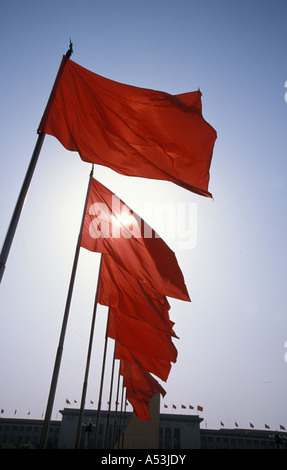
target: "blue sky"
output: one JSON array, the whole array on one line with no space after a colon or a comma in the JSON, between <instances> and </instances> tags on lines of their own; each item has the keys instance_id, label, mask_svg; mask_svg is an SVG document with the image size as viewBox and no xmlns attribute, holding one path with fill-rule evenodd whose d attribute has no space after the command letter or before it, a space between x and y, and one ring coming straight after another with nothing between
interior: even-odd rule
<instances>
[{"instance_id":1,"label":"blue sky","mask_svg":"<svg viewBox=\"0 0 287 470\"><path fill-rule=\"evenodd\" d=\"M286 133L287 103L285 99L287 72L286 2L278 0L175 0L28 1L0 0L1 78L0 96L1 164L0 202L1 206L0 236L3 241L37 138L36 131L49 96L62 56L67 50L71 37L74 45L72 60L99 74L124 83L176 93L202 89L203 116L218 132L211 169L210 187L214 200L203 198L168 183L123 177L103 167L95 167L95 176L142 215L160 234L175 251L193 302L171 301L171 317L180 340L176 342L179 355L165 386L167 394L161 405L199 405L204 407L202 427L218 428L222 420L226 427L233 427L236 420L240 427L249 427L250 421L260 430L266 422L273 430L287 424L286 394L287 376L286 348L287 330L285 285L286 281ZM10 418L16 408L19 417L25 417L30 409L32 417L40 418L45 410L90 168L75 154L66 151L54 138L46 136L40 157L12 247L0 289L1 321L0 337L1 384L0 406ZM60 418L58 411L65 406L65 399L80 401L93 302L98 272L98 255L81 252L53 415ZM97 402L106 309L99 307L87 399ZM196 216L185 219L187 226L196 236L196 243L190 248L182 248L181 233L171 234L169 227L178 223L177 211L169 210L159 224L158 207L183 207L196 207ZM102 403L108 400L108 374Z\"/></svg>"}]
</instances>

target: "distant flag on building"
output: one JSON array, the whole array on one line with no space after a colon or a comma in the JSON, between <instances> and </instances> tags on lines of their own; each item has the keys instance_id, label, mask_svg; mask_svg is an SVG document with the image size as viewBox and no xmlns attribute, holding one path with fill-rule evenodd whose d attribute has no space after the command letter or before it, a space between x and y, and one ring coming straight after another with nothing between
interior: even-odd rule
<instances>
[{"instance_id":1,"label":"distant flag on building","mask_svg":"<svg viewBox=\"0 0 287 470\"><path fill-rule=\"evenodd\" d=\"M221 426L223 426L224 428L224 424L221 420L220 422Z\"/></svg>"},{"instance_id":2,"label":"distant flag on building","mask_svg":"<svg viewBox=\"0 0 287 470\"><path fill-rule=\"evenodd\" d=\"M251 423L250 422L250 427L253 428L254 428L254 425Z\"/></svg>"},{"instance_id":3,"label":"distant flag on building","mask_svg":"<svg viewBox=\"0 0 287 470\"><path fill-rule=\"evenodd\" d=\"M71 405L70 401L67 399L66 400L66 404Z\"/></svg>"},{"instance_id":4,"label":"distant flag on building","mask_svg":"<svg viewBox=\"0 0 287 470\"><path fill-rule=\"evenodd\" d=\"M174 409L176 409L176 405L173 404L172 407Z\"/></svg>"},{"instance_id":5,"label":"distant flag on building","mask_svg":"<svg viewBox=\"0 0 287 470\"><path fill-rule=\"evenodd\" d=\"M91 400L90 403L93 404L95 403Z\"/></svg>"},{"instance_id":6,"label":"distant flag on building","mask_svg":"<svg viewBox=\"0 0 287 470\"><path fill-rule=\"evenodd\" d=\"M168 408L168 405L164 404L164 408Z\"/></svg>"},{"instance_id":7,"label":"distant flag on building","mask_svg":"<svg viewBox=\"0 0 287 470\"><path fill-rule=\"evenodd\" d=\"M265 424L265 428L268 429L270 429L269 425Z\"/></svg>"},{"instance_id":8,"label":"distant flag on building","mask_svg":"<svg viewBox=\"0 0 287 470\"><path fill-rule=\"evenodd\" d=\"M4 412L4 409L1 409L1 414L5 413Z\"/></svg>"},{"instance_id":9,"label":"distant flag on building","mask_svg":"<svg viewBox=\"0 0 287 470\"><path fill-rule=\"evenodd\" d=\"M186 406L185 405L181 405L182 410L183 409L186 409Z\"/></svg>"},{"instance_id":10,"label":"distant flag on building","mask_svg":"<svg viewBox=\"0 0 287 470\"><path fill-rule=\"evenodd\" d=\"M203 407L199 405L197 406L197 410L202 412L203 411Z\"/></svg>"},{"instance_id":11,"label":"distant flag on building","mask_svg":"<svg viewBox=\"0 0 287 470\"><path fill-rule=\"evenodd\" d=\"M235 421L235 426L238 427L238 423L236 422Z\"/></svg>"},{"instance_id":12,"label":"distant flag on building","mask_svg":"<svg viewBox=\"0 0 287 470\"><path fill-rule=\"evenodd\" d=\"M280 425L280 429L282 430L286 430L284 426L282 425Z\"/></svg>"},{"instance_id":13,"label":"distant flag on building","mask_svg":"<svg viewBox=\"0 0 287 470\"><path fill-rule=\"evenodd\" d=\"M189 405L189 409L193 410L195 408L191 405Z\"/></svg>"}]
</instances>

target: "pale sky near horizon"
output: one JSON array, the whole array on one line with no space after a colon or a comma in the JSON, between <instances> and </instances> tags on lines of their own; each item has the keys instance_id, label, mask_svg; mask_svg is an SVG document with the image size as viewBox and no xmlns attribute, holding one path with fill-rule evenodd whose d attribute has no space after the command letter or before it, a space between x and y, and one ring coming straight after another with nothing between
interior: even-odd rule
<instances>
[{"instance_id":1,"label":"pale sky near horizon","mask_svg":"<svg viewBox=\"0 0 287 470\"><path fill-rule=\"evenodd\" d=\"M209 189L214 199L203 198L168 183L121 176L104 167L96 166L94 176L131 206L153 226L175 252L185 278L192 303L172 300L170 316L180 339L175 342L179 356L164 387L167 393L161 404L161 410L171 412L173 403L182 414L181 405L204 406L202 426L209 428L234 427L235 420L242 428L248 428L251 422L260 430L267 424L274 430L281 424L287 428L286 386L287 382L286 251L286 183L287 61L287 3L283 0L140 0L40 1L0 0L1 78L0 96L1 168L0 199L1 203L0 244L4 240L13 211L37 138L36 131L47 102L62 56L67 51L71 37L74 47L73 61L101 75L120 82L176 94L200 89L202 93L203 116L218 132L211 168ZM45 410L90 169L76 154L66 151L56 139L46 136L0 287L0 341L1 381L0 406L6 417L23 417L41 418ZM59 410L66 406L65 399L80 402L91 318L98 271L99 255L81 251L52 419L60 419ZM97 403L106 313L106 309L99 306L87 400ZM103 399L104 408L108 399L109 369ZM183 222L178 215L184 206L186 210Z\"/></svg>"}]
</instances>

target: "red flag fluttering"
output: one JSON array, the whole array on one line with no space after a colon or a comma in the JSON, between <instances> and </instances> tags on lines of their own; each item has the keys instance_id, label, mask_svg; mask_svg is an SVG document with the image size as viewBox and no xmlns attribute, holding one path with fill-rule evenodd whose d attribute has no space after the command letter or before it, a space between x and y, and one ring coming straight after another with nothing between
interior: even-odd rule
<instances>
[{"instance_id":1,"label":"red flag fluttering","mask_svg":"<svg viewBox=\"0 0 287 470\"><path fill-rule=\"evenodd\" d=\"M121 374L124 379L124 385L126 388L126 397L130 403L131 403L138 418L142 420L150 420L149 409L149 405L151 400L156 393L160 393L164 397L166 393L162 386L158 382L150 373L144 370L135 362L121 360Z\"/></svg>"},{"instance_id":2,"label":"red flag fluttering","mask_svg":"<svg viewBox=\"0 0 287 470\"><path fill-rule=\"evenodd\" d=\"M202 196L212 197L208 190L210 168L214 144L217 136L216 132L205 120L202 115L201 92L197 91L176 95L171 95L165 92L141 88L116 82L98 75L64 57L51 96L39 125L38 131L52 135L58 139L66 149L78 152L83 161L104 165L123 175L169 181Z\"/></svg>"},{"instance_id":3,"label":"red flag fluttering","mask_svg":"<svg viewBox=\"0 0 287 470\"><path fill-rule=\"evenodd\" d=\"M152 228L106 187L92 177L81 240L81 246L91 251L109 254L118 265L130 274L161 295L189 301L189 297L183 276L174 253L160 236L156 234Z\"/></svg>"},{"instance_id":4,"label":"red flag fluttering","mask_svg":"<svg viewBox=\"0 0 287 470\"><path fill-rule=\"evenodd\" d=\"M98 303L109 307L107 336L115 340L115 358L121 361L121 372L128 399L132 405L136 414L139 419L149 420L149 404L154 394L160 393L164 396L166 392L151 374L155 375L163 381L167 380L172 364L177 361L177 350L172 340L176 335L173 329L174 324L169 317L170 306L166 296L190 301L183 277L174 253L158 235L128 207L109 190L92 177L80 245L88 250L102 253L102 258L98 297Z\"/></svg>"},{"instance_id":5,"label":"red flag fluttering","mask_svg":"<svg viewBox=\"0 0 287 470\"><path fill-rule=\"evenodd\" d=\"M170 306L165 296L160 295L148 287L138 279L131 275L117 264L111 256L104 255L102 259L101 272L101 281L99 285L98 298L98 302L103 305L113 307L131 317L144 320L148 322L158 329L171 335L176 336L173 330L174 323L169 319L169 312Z\"/></svg>"},{"instance_id":6,"label":"red flag fluttering","mask_svg":"<svg viewBox=\"0 0 287 470\"><path fill-rule=\"evenodd\" d=\"M151 356L148 349L145 353L141 353L130 348L124 346L116 341L115 352L115 358L120 360L124 360L128 361L132 363L137 363L142 369L151 373L157 376L162 380L166 382L170 372L171 368L171 363L166 359L162 359L155 357Z\"/></svg>"}]
</instances>

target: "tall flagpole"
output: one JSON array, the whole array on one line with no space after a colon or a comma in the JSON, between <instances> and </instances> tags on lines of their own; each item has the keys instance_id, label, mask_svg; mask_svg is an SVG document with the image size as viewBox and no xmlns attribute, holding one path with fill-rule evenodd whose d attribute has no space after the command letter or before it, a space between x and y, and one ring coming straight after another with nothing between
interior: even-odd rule
<instances>
[{"instance_id":1,"label":"tall flagpole","mask_svg":"<svg viewBox=\"0 0 287 470\"><path fill-rule=\"evenodd\" d=\"M112 448L114 447L116 435L117 421L118 402L119 396L120 378L121 377L120 372L120 363L119 361L118 378L117 386L116 401L116 407L114 419L113 433L112 440Z\"/></svg>"},{"instance_id":2,"label":"tall flagpole","mask_svg":"<svg viewBox=\"0 0 287 470\"><path fill-rule=\"evenodd\" d=\"M106 360L107 348L108 338L107 334L108 330L109 318L109 310L108 312L108 316L107 320L106 331L104 347L104 351L103 358L101 375L100 386L98 404L96 420L96 425L94 443L94 448L97 448L99 431L99 423L100 419L101 407L102 394L104 377Z\"/></svg>"},{"instance_id":3,"label":"tall flagpole","mask_svg":"<svg viewBox=\"0 0 287 470\"><path fill-rule=\"evenodd\" d=\"M112 366L111 380L110 385L109 404L107 420L106 426L105 443L105 447L103 448L107 449L108 447L109 428L110 418L111 409L112 397L113 383L114 377L115 359L115 344L114 347L114 352Z\"/></svg>"},{"instance_id":4,"label":"tall flagpole","mask_svg":"<svg viewBox=\"0 0 287 470\"><path fill-rule=\"evenodd\" d=\"M2 249L0 257L0 284L5 270L7 260L14 237L21 214L30 185L43 143L44 142L45 134L40 131L38 137L24 181L20 192L18 198L11 220L4 243Z\"/></svg>"},{"instance_id":5,"label":"tall flagpole","mask_svg":"<svg viewBox=\"0 0 287 470\"><path fill-rule=\"evenodd\" d=\"M80 250L81 239L85 216L91 182L93 174L93 167L92 165L86 197L83 213L78 239L75 252L73 265L71 274L69 287L68 291L60 336L58 346L54 367L50 388L46 411L42 433L40 443L40 448L45 448L46 444L48 431L50 423L52 411L56 390L60 367L66 330L67 326L73 290L76 273L78 262Z\"/></svg>"},{"instance_id":6,"label":"tall flagpole","mask_svg":"<svg viewBox=\"0 0 287 470\"><path fill-rule=\"evenodd\" d=\"M99 271L96 291L92 319L90 333L89 343L87 356L85 373L82 391L79 419L78 424L76 440L75 447L77 449L79 448L82 428L85 404L89 373L90 363L92 350L92 346L94 335L97 308L98 296L98 292L100 279L102 259L103 254L101 254Z\"/></svg>"},{"instance_id":7,"label":"tall flagpole","mask_svg":"<svg viewBox=\"0 0 287 470\"><path fill-rule=\"evenodd\" d=\"M4 243L2 249L0 256L0 283L1 283L5 270L8 257L17 227L28 192L30 185L38 160L43 143L44 142L45 134L39 131L37 140L22 186L11 220ZM72 46L71 39L69 49L66 54L67 59L70 57L73 51ZM61 67L58 72L55 84L58 82L61 74L63 70L63 67ZM54 84L53 90L55 88Z\"/></svg>"}]
</instances>

